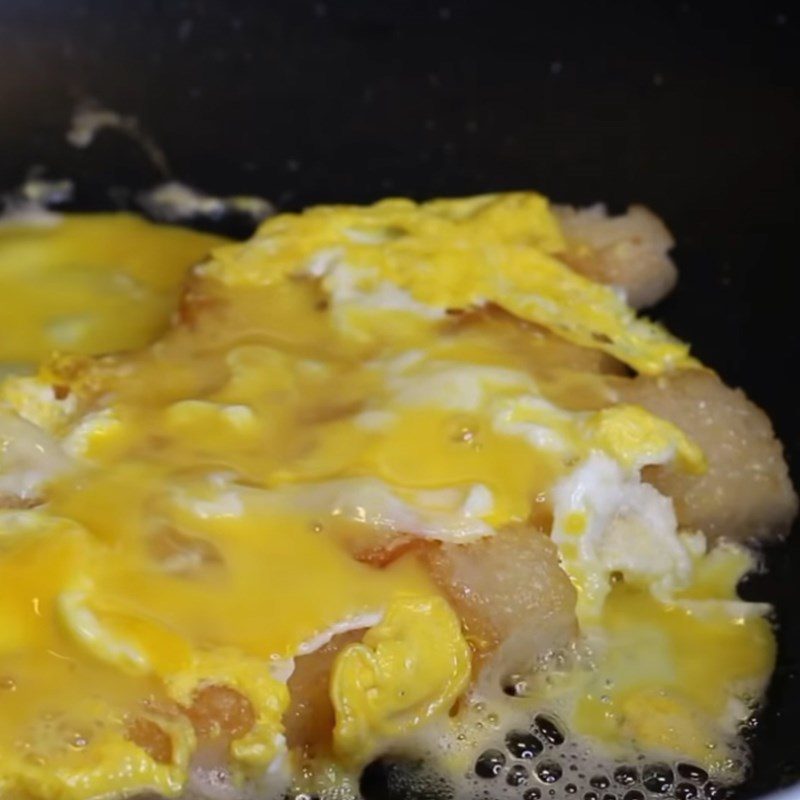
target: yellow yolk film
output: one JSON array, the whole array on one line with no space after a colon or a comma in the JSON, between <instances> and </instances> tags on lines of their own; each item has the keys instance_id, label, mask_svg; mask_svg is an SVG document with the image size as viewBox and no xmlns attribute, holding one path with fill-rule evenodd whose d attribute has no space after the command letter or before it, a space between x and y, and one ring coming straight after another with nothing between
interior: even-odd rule
<instances>
[{"instance_id":1,"label":"yellow yolk film","mask_svg":"<svg viewBox=\"0 0 800 800\"><path fill-rule=\"evenodd\" d=\"M774 666L775 646L770 622L738 600L739 613L725 607L725 603L737 603L735 590L729 589L720 603L708 598L687 608L678 601L664 606L637 588L618 586L611 593L601 622L606 640L597 672L577 705L574 727L607 743L614 743L622 754L632 741L639 747L657 753L679 753L699 763L719 767L730 754L722 743L731 740L741 719L747 714L746 704L757 701Z\"/></svg>"},{"instance_id":2,"label":"yellow yolk film","mask_svg":"<svg viewBox=\"0 0 800 800\"><path fill-rule=\"evenodd\" d=\"M0 227L0 294L4 302L3 323L6 333L0 340L0 361L21 363L37 362L56 350L90 354L132 349L148 344L165 329L188 269L226 241L221 237L172 226L154 224L128 213L72 214L39 224L7 223Z\"/></svg>"},{"instance_id":3,"label":"yellow yolk film","mask_svg":"<svg viewBox=\"0 0 800 800\"><path fill-rule=\"evenodd\" d=\"M344 632L362 631L361 641L344 646L331 666L332 756L351 768L447 714L475 679L470 649L447 590L420 553L498 535L507 524L552 530L563 564L611 642L637 641L656 628L669 675L645 671L639 683L620 670L611 718L589 697L575 712L575 729L616 745L623 739L681 749L681 736L664 741L637 709L654 692L670 720L709 719L712 739L727 688L701 699L701 685L717 676L717 654L696 644L707 636L733 653L725 685L763 680L771 663L772 636L758 612L738 627L730 607L701 603L735 599L732 569L679 541L669 501L638 482L643 465L673 461L687 471L703 471L703 453L678 428L633 405L614 405L604 377L626 364L646 373L694 366L685 346L634 314L612 291L580 277L557 259L564 240L544 197L524 193L421 204L396 199L365 208L327 207L272 219L246 244L222 246L187 279L173 323L152 346L139 347L162 330L186 267L219 241L117 215L76 217L31 235L29 263L42 257L42 283L28 284L0 252L0 269L19 300L20 345L0 357L25 361L51 348L75 351L46 360L37 376L13 376L0 385L0 409L16 426L0 425L0 544L0 797L77 800L150 791L173 797L186 787L192 755L212 746L238 779L258 777L286 756L284 720L294 701L287 683L295 659L314 653ZM102 310L75 345L52 341L52 319ZM20 417L38 427L37 460L25 460ZM624 573L623 587L596 593L587 582ZM634 510L624 526L607 524L621 508ZM122 348L131 351L96 359L78 355ZM120 294L101 282L122 274ZM650 527L662 534L651 542L638 532ZM698 687L676 700L683 680ZM73 287L59 300L58 280ZM585 470L578 492L568 483Z\"/></svg>"}]
</instances>

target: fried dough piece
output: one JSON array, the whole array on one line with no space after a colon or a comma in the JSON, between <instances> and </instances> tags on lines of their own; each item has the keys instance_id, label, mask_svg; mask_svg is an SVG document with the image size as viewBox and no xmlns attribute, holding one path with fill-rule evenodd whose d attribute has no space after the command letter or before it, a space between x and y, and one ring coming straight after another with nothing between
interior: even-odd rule
<instances>
[{"instance_id":1,"label":"fried dough piece","mask_svg":"<svg viewBox=\"0 0 800 800\"><path fill-rule=\"evenodd\" d=\"M548 536L532 528L520 526L499 531L496 535L468 544L446 544L424 551L422 556L428 565L435 580L442 587L464 624L467 634L479 653L487 653L495 650L519 629L531 631L531 649L547 650L550 642L537 640L537 631L541 631L546 638L569 638L574 628L575 590L567 575L560 567L557 549Z\"/></svg>"},{"instance_id":2,"label":"fried dough piece","mask_svg":"<svg viewBox=\"0 0 800 800\"><path fill-rule=\"evenodd\" d=\"M688 475L672 466L652 467L645 470L645 477L663 493L673 498L679 522L682 526L701 530L712 540L723 538L739 541L776 538L786 534L797 511L797 500L788 472L781 445L766 414L748 399L741 390L728 387L712 371L692 370L659 377L638 376L630 379L619 379L614 383L622 401L635 403L679 426L702 447L708 460L708 471L701 475Z\"/></svg>"},{"instance_id":3,"label":"fried dough piece","mask_svg":"<svg viewBox=\"0 0 800 800\"><path fill-rule=\"evenodd\" d=\"M595 281L624 289L630 305L638 309L653 305L669 293L677 281L677 270L668 253L674 244L673 237L660 219L643 206L632 206L623 214L615 216L609 214L603 204L597 204L589 207L578 209L568 206L557 206L553 209L561 225L568 242L568 250L559 256L576 271Z\"/></svg>"}]
</instances>

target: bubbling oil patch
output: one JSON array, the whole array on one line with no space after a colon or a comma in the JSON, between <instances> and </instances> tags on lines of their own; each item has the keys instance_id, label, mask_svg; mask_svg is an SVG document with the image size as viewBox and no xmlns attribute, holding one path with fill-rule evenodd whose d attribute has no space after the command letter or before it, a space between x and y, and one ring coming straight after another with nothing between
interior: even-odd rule
<instances>
[{"instance_id":1,"label":"bubbling oil patch","mask_svg":"<svg viewBox=\"0 0 800 800\"><path fill-rule=\"evenodd\" d=\"M724 800L748 776L750 756L742 726L736 726L724 742L707 742L707 753L700 759L658 748L645 750L631 741L615 748L576 731L570 720L574 717L576 696L552 691L560 676L597 669L586 649L575 646L545 656L534 672L502 675L495 686L483 681L454 714L446 731L424 731L416 739L416 749L399 751L377 759L362 772L359 795L365 800L570 800ZM342 795L321 793L320 799L343 800ZM300 793L297 800L312 800L316 795ZM754 712L758 702L752 697L748 705Z\"/></svg>"},{"instance_id":2,"label":"bubbling oil patch","mask_svg":"<svg viewBox=\"0 0 800 800\"><path fill-rule=\"evenodd\" d=\"M733 744L724 763L712 771L688 759L657 753L631 753L628 758L611 757L593 742L573 734L564 719L551 709L521 714L510 701L471 702L468 712L472 725L472 735L462 733L436 751L434 746L416 753L385 756L371 763L362 773L360 789L363 800L562 800L655 800L659 798L722 800L744 779L748 764L748 753L743 741ZM459 767L451 774L432 765L457 752ZM322 792L321 799L339 800L341 795ZM299 793L295 800L312 800L313 794Z\"/></svg>"},{"instance_id":3,"label":"bubbling oil patch","mask_svg":"<svg viewBox=\"0 0 800 800\"><path fill-rule=\"evenodd\" d=\"M284 800L567 800L723 800L732 796L735 788L748 777L750 757L744 732L747 723L733 731L724 743L707 743L708 754L702 760L656 748L644 750L632 742L613 750L598 740L577 732L571 722L576 697L542 700L536 684L550 684L553 674L593 669L584 661L585 655L574 648L546 656L535 674L506 674L495 687L483 682L464 700L447 721L419 732L414 738L372 760L361 772L357 785L337 772L334 783L327 784L325 772L310 764L305 771L307 782L284 796Z\"/></svg>"},{"instance_id":4,"label":"bubbling oil patch","mask_svg":"<svg viewBox=\"0 0 800 800\"><path fill-rule=\"evenodd\" d=\"M514 716L515 722L508 724L502 708L477 703L476 713L483 713L485 730L490 732L481 743L470 770L454 777L452 798L501 798L531 800L572 797L588 800L643 800L647 797L674 797L680 800L692 800L696 797L719 798L743 778L748 754L743 744L731 750L739 757L728 758L712 775L703 767L685 759L666 756L662 753L636 753L627 758L612 758L586 739L573 735L564 720L548 708L524 719Z\"/></svg>"}]
</instances>

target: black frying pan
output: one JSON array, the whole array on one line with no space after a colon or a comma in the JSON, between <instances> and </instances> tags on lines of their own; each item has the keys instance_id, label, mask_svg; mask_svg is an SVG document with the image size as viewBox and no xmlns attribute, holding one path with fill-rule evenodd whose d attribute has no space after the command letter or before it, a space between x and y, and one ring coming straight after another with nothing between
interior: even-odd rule
<instances>
[{"instance_id":1,"label":"black frying pan","mask_svg":"<svg viewBox=\"0 0 800 800\"><path fill-rule=\"evenodd\" d=\"M390 193L423 197L534 187L558 200L582 204L604 199L617 209L638 200L662 214L678 238L679 288L656 312L731 384L743 386L768 411L789 451L797 483L800 446L795 370L800 363L797 289L798 219L800 14L790 2L618 2L447 0L416 2L409 0L124 0L3 0L0 9L0 188L17 184L31 164L44 164L53 176L77 177L82 207L107 207L126 202L126 192L151 185L159 177L138 148L125 138L103 133L88 156L70 149L63 138L74 101L91 96L120 111L135 114L165 150L174 175L216 193L264 193L286 209L323 201L368 201ZM746 595L775 603L780 624L780 659L766 709L753 736L754 770L740 797L760 796L800 779L800 536L768 553L770 573L747 581Z\"/></svg>"}]
</instances>

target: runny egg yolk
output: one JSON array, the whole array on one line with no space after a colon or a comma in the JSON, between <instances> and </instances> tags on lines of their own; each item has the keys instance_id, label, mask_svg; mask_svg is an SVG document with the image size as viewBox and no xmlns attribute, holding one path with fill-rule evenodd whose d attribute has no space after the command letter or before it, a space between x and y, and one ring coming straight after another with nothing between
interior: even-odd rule
<instances>
[{"instance_id":1,"label":"runny egg yolk","mask_svg":"<svg viewBox=\"0 0 800 800\"><path fill-rule=\"evenodd\" d=\"M128 216L77 218L52 231L44 274L71 284L74 263L119 267L153 303L142 308L90 281L63 298L3 268L19 298L21 344L0 357L27 361L51 346L82 353L134 347L130 353L96 360L62 355L47 362L36 377L9 377L0 389L3 410L40 425L65 456L25 472L31 508L0 510L0 641L0 795L70 800L151 790L171 797L185 788L191 756L215 731L240 778L261 775L284 757L283 718L292 700L286 685L294 658L313 652L341 632L366 629L363 640L342 649L330 677L334 754L355 767L400 738L449 713L473 676L468 643L444 590L417 554L440 543L465 544L520 524L552 533L581 600L578 617L614 643L657 627L670 676L654 672L641 684L620 671L612 721L588 698L574 713L574 728L616 745L625 736L646 747L682 747L680 736L666 741L638 711L652 695L671 703L674 687L716 675L717 653L697 645L707 635L736 652L730 682L762 683L770 668L772 637L758 614L738 629L723 603L706 619L702 582L713 583L703 552L685 550L669 513L656 520L675 553L675 564L651 566L624 560L636 526L618 525L581 548L594 520L618 518L620 507L636 507L641 526L666 506L638 483L641 466L675 460L687 469L703 469L702 453L680 430L635 406L613 406L603 375L624 365L651 373L696 366L685 346L632 312L614 293L575 274L557 259L564 239L543 197L521 193L421 205L394 199L369 208L333 207L273 218L247 244L222 246L187 280L177 320L154 345L135 350L159 331L186 266L218 242L147 225ZM673 721L722 716L725 691L705 703L697 689L670 706ZM94 300L107 316L70 342L53 340L55 317L80 315ZM590 493L557 491L583 469L613 477ZM588 585L619 571L630 580L620 589L597 591ZM734 600L736 584L728 581L716 600ZM393 547L409 535L419 550Z\"/></svg>"},{"instance_id":2,"label":"runny egg yolk","mask_svg":"<svg viewBox=\"0 0 800 800\"><path fill-rule=\"evenodd\" d=\"M4 299L3 326L8 333L0 341L0 362L36 363L56 350L90 354L133 349L150 343L164 330L189 267L206 257L210 250L227 241L221 237L171 226L152 224L130 213L98 213L48 217L35 223L7 222L0 226L0 294Z\"/></svg>"},{"instance_id":3,"label":"runny egg yolk","mask_svg":"<svg viewBox=\"0 0 800 800\"><path fill-rule=\"evenodd\" d=\"M616 759L630 758L631 747L658 757L679 755L721 772L728 770L737 729L760 694L774 665L775 645L770 623L764 618L764 607L736 600L736 585L744 571L752 568L751 557L740 547L721 545L709 555L697 555L696 571L690 587L662 603L648 589L622 581L612 587L600 616L583 630L591 646L592 670L571 670L553 677L548 699L557 703L573 729L604 743Z\"/></svg>"},{"instance_id":4,"label":"runny egg yolk","mask_svg":"<svg viewBox=\"0 0 800 800\"><path fill-rule=\"evenodd\" d=\"M729 738L748 710L742 705L756 700L762 688L761 680L772 671L775 654L772 633L768 620L743 608L737 615L723 608L687 609L678 602L665 607L643 592L621 586L611 593L602 623L608 640L597 678L579 703L574 726L603 740L623 744L634 742L645 750L678 753L702 763L721 763L729 756L723 746L711 751L709 746ZM739 690L739 704L733 699Z\"/></svg>"}]
</instances>

